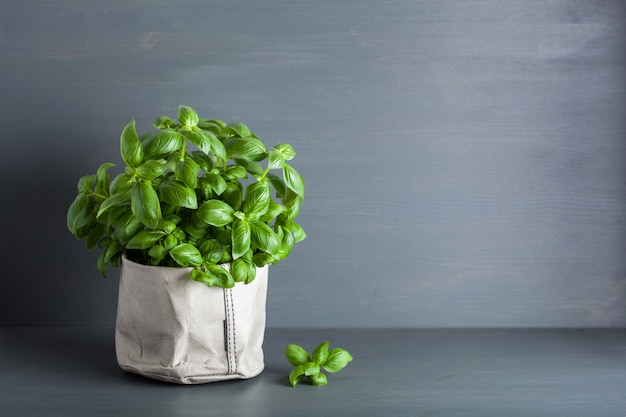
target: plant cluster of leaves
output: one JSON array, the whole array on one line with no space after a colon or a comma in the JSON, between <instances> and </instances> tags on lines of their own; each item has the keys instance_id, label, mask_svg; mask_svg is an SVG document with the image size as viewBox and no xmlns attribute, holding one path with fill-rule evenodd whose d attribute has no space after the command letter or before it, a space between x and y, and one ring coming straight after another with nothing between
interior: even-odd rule
<instances>
[{"instance_id":1,"label":"plant cluster of leaves","mask_svg":"<svg viewBox=\"0 0 626 417\"><path fill-rule=\"evenodd\" d=\"M68 210L67 227L78 239L85 239L89 251L97 246L102 250L98 262L98 270L105 277L107 265L117 266L122 253L135 262L155 266L192 267L190 278L210 286L231 287L237 282L249 283L254 279L257 267L275 263L287 257L295 244L307 236L295 221L304 197L304 179L289 163L296 155L293 147L283 142L269 149L242 123L227 124L222 121L201 118L193 108L180 105L178 111L178 121L164 115L156 119L153 131L138 136L134 119L126 125L120 137L120 153L126 169L111 180L108 171L114 164L103 163L95 174L82 177L78 183L78 194ZM230 264L230 268L223 268L221 264Z\"/></svg>"},{"instance_id":2,"label":"plant cluster of leaves","mask_svg":"<svg viewBox=\"0 0 626 417\"><path fill-rule=\"evenodd\" d=\"M345 367L353 358L349 352L341 348L335 348L329 351L329 342L326 341L318 345L313 351L311 355L301 346L294 344L288 344L285 349L285 355L287 359L295 368L290 372L289 377L290 384L294 387L305 377L308 377L312 385L319 386L327 385L327 376L321 370L322 368L329 373L334 373L339 371Z\"/></svg>"}]
</instances>

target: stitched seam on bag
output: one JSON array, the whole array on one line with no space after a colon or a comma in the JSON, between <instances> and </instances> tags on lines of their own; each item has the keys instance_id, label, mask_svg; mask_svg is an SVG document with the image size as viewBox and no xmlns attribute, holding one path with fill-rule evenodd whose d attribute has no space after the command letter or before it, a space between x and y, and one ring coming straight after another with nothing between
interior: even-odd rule
<instances>
[{"instance_id":1,"label":"stitched seam on bag","mask_svg":"<svg viewBox=\"0 0 626 417\"><path fill-rule=\"evenodd\" d=\"M229 374L233 374L232 365L232 347L231 330L231 326L230 322L231 322L230 299L230 294L229 290L225 290L226 296L227 319L228 337L228 358Z\"/></svg>"},{"instance_id":2,"label":"stitched seam on bag","mask_svg":"<svg viewBox=\"0 0 626 417\"><path fill-rule=\"evenodd\" d=\"M232 289L229 289L230 295L231 308L232 322L232 331L233 345L234 367L234 373L238 373L238 359L237 355L236 334L236 324L234 308L234 299Z\"/></svg>"},{"instance_id":3,"label":"stitched seam on bag","mask_svg":"<svg viewBox=\"0 0 626 417\"><path fill-rule=\"evenodd\" d=\"M234 372L232 373L237 373L238 371L238 359L237 355L236 334L236 324L234 308L234 300L232 292L232 289L229 289L231 297L232 324L233 345L234 365Z\"/></svg>"},{"instance_id":4,"label":"stitched seam on bag","mask_svg":"<svg viewBox=\"0 0 626 417\"><path fill-rule=\"evenodd\" d=\"M226 321L226 332L227 354L228 374L232 374L231 361L231 349L230 326L230 306L228 290L225 289L223 290L224 294L225 309Z\"/></svg>"},{"instance_id":5,"label":"stitched seam on bag","mask_svg":"<svg viewBox=\"0 0 626 417\"><path fill-rule=\"evenodd\" d=\"M237 373L238 369L236 350L236 342L234 324L235 326L234 313L234 306L232 293L232 289L224 289L226 313L227 317L228 350L227 354L228 358L228 373L233 374Z\"/></svg>"}]
</instances>

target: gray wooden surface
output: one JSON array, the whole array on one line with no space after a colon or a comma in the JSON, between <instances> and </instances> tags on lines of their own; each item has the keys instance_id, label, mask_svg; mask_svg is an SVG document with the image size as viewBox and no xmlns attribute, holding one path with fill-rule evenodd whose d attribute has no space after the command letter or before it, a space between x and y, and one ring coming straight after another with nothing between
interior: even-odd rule
<instances>
[{"instance_id":1,"label":"gray wooden surface","mask_svg":"<svg viewBox=\"0 0 626 417\"><path fill-rule=\"evenodd\" d=\"M622 327L626 325L626 275L625 150L626 58L623 41L626 24L626 4L620 0L532 1L332 0L125 1L32 0L4 2L0 15L0 116L2 124L0 166L3 283L0 325L112 325L115 309L116 271L104 282L95 271L96 253L90 253L65 230L65 213L74 196L76 180L105 161L119 162L117 137L128 120L136 118L140 129L147 129L157 114L174 114L178 104L189 104L210 117L244 121L267 143L291 142L299 153L294 163L306 178L307 196L300 221L310 235L283 264L272 268L268 312L271 326L400 327Z\"/></svg>"},{"instance_id":2,"label":"gray wooden surface","mask_svg":"<svg viewBox=\"0 0 626 417\"><path fill-rule=\"evenodd\" d=\"M295 416L429 417L539 417L550 416L585 417L623 417L626 413L626 333L622 330L349 330L316 330L268 329L265 346L266 368L260 376L250 380L191 386L172 385L125 373L118 368L115 360L112 329L66 328L0 328L0 416L82 417L103 416L131 417L176 416L290 417ZM328 375L329 385L320 388L304 384L291 388L287 376L291 367L282 354L286 343L298 343L310 350L323 340L349 350L355 359L339 373Z\"/></svg>"}]
</instances>

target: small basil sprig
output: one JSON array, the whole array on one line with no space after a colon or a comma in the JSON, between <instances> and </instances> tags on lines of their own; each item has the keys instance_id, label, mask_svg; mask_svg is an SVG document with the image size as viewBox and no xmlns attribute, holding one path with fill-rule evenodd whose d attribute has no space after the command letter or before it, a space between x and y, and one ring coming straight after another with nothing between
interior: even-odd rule
<instances>
[{"instance_id":1,"label":"small basil sprig","mask_svg":"<svg viewBox=\"0 0 626 417\"><path fill-rule=\"evenodd\" d=\"M289 377L290 384L295 387L305 376L309 378L312 385L319 386L327 385L327 377L321 370L322 368L329 373L334 373L339 371L345 367L353 358L349 352L341 348L335 348L329 351L329 342L327 341L318 345L313 351L311 355L301 346L294 344L288 344L285 349L285 355L287 359L295 368L290 372Z\"/></svg>"}]
</instances>

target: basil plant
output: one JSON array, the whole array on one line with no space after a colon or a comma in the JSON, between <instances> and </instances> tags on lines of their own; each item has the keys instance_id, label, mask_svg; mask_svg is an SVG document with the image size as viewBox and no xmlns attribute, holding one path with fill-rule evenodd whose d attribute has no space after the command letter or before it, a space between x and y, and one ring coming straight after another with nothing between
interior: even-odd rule
<instances>
[{"instance_id":1,"label":"basil plant","mask_svg":"<svg viewBox=\"0 0 626 417\"><path fill-rule=\"evenodd\" d=\"M89 250L98 247L102 250L97 263L98 270L105 277L108 264L116 267L122 254L134 262L153 266L192 267L189 277L210 286L231 287L237 282L249 283L255 278L256 267L275 263L287 257L296 243L307 237L304 231L295 221L304 197L304 179L289 163L296 155L290 144L280 143L269 150L245 124L202 119L194 109L180 105L178 111L178 121L164 115L156 119L154 131L138 135L133 119L123 129L120 139L120 151L125 170L111 180L108 171L114 164L103 163L94 175L83 176L78 183L78 194L67 212L67 228L79 239L84 239ZM230 263L228 270L219 265Z\"/></svg>"}]
</instances>

